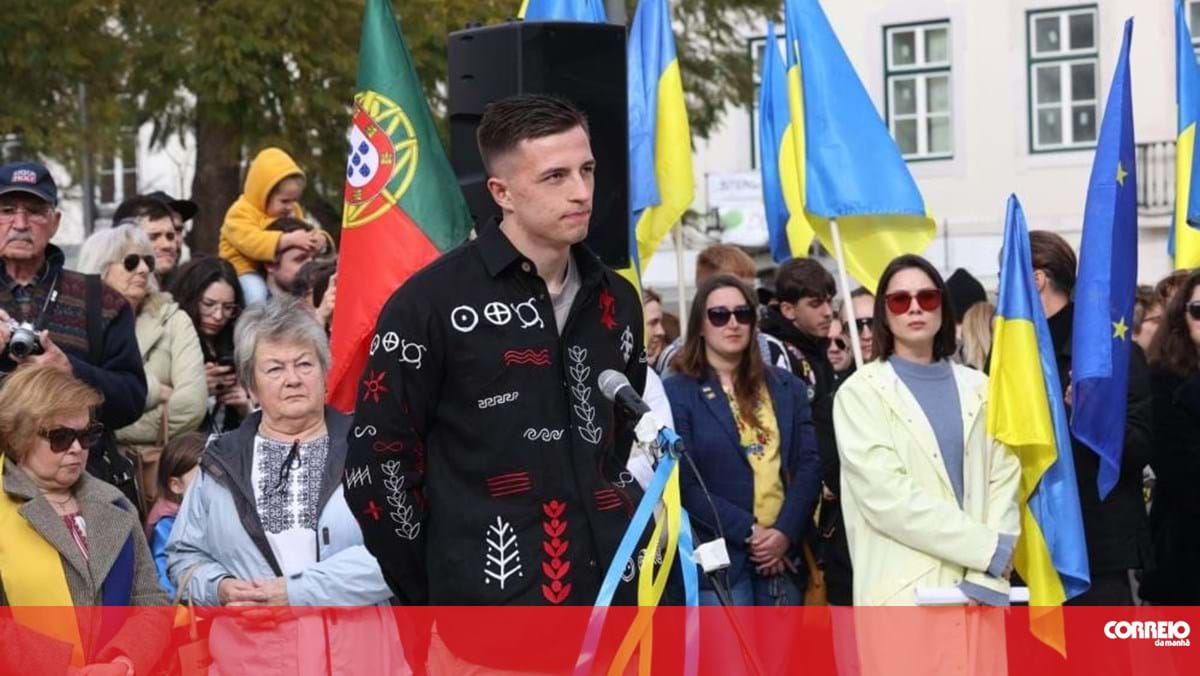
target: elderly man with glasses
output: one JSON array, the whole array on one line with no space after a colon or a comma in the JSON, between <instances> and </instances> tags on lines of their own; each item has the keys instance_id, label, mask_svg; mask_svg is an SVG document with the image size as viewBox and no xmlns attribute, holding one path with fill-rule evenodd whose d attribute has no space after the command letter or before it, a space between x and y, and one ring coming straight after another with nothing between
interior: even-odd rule
<instances>
[{"instance_id":1,"label":"elderly man with glasses","mask_svg":"<svg viewBox=\"0 0 1200 676\"><path fill-rule=\"evenodd\" d=\"M29 363L51 366L71 374L104 394L98 417L108 430L121 428L139 419L145 406L147 389L141 356L136 342L134 313L123 297L96 277L65 269L65 255L50 242L60 225L57 185L45 166L34 162L19 162L0 166L0 376L14 370L18 364ZM88 471L122 489L134 504L139 504L129 462L118 454L109 434L89 455Z\"/></svg>"}]
</instances>

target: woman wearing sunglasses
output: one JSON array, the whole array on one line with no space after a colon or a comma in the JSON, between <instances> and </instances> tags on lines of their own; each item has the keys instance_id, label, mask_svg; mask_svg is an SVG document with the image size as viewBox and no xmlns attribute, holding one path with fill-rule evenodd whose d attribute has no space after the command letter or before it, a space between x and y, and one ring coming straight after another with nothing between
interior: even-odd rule
<instances>
[{"instance_id":1,"label":"woman wearing sunglasses","mask_svg":"<svg viewBox=\"0 0 1200 676\"><path fill-rule=\"evenodd\" d=\"M1167 304L1162 321L1152 341L1149 356L1154 416L1154 454L1150 462L1156 476L1150 517L1157 570L1147 576L1140 593L1143 598L1161 605L1200 605L1200 537L1195 526L1200 512L1200 495L1196 488L1200 483L1200 269L1186 276Z\"/></svg>"},{"instance_id":2,"label":"woman wearing sunglasses","mask_svg":"<svg viewBox=\"0 0 1200 676\"><path fill-rule=\"evenodd\" d=\"M168 440L163 438L164 418L167 437L197 430L206 415L207 388L204 377L203 360L199 340L189 317L169 295L159 291L154 271L154 250L145 232L137 225L125 224L114 228L95 232L83 245L79 263L80 272L99 274L106 283L124 296L136 313L136 337L144 364L147 383L147 395L144 414L134 423L116 431L116 439L123 444L161 447ZM152 472L142 488L153 493L156 483ZM149 503L153 501L154 495L145 495Z\"/></svg>"},{"instance_id":3,"label":"woman wearing sunglasses","mask_svg":"<svg viewBox=\"0 0 1200 676\"><path fill-rule=\"evenodd\" d=\"M721 275L705 281L697 291L688 320L687 340L672 364L677 374L664 382L677 428L699 475L685 462L681 476L682 499L702 542L723 536L731 556L726 580L734 604L741 605L799 605L803 603L804 566L798 555L819 491L819 462L805 384L790 373L763 364L756 338L757 305L754 293L734 276ZM712 589L702 591L702 603L715 604L718 600ZM711 494L711 506L702 486Z\"/></svg>"},{"instance_id":4,"label":"woman wearing sunglasses","mask_svg":"<svg viewBox=\"0 0 1200 676\"><path fill-rule=\"evenodd\" d=\"M841 467L841 499L854 570L853 593L855 605L914 605L919 589L959 587L972 601L1006 606L1013 548L1019 531L1017 496L1021 469L1015 454L986 435L987 379L983 374L951 362L956 349L956 324L943 279L931 264L919 256L906 255L893 260L881 275L874 317L875 360L863 366L842 385L834 403L834 420ZM861 634L872 628L870 642L881 636L929 649L922 656L961 664L972 641L941 641L938 622L897 627L883 615L859 616L860 645L869 645ZM868 658L893 658L884 651L864 651L863 673L887 670L883 665L868 666ZM950 613L949 622L964 620Z\"/></svg>"},{"instance_id":5,"label":"woman wearing sunglasses","mask_svg":"<svg viewBox=\"0 0 1200 676\"><path fill-rule=\"evenodd\" d=\"M141 606L166 605L168 601L157 583L155 569L136 510L118 489L85 473L89 447L98 442L104 428L91 417L103 399L98 392L53 366L22 366L7 377L0 392L0 559L0 605L55 607L13 612L13 619L26 631L43 636L25 643L31 663L22 664L19 670L40 673L67 673L68 666L111 664L104 673L149 673L169 643L170 611L73 611L74 606ZM12 660L12 645L5 643L3 663Z\"/></svg>"}]
</instances>

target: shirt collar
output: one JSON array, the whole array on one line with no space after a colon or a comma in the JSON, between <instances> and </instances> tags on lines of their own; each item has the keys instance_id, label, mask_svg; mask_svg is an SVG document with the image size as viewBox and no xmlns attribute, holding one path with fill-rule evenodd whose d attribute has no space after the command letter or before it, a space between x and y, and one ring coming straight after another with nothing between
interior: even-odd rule
<instances>
[{"instance_id":1,"label":"shirt collar","mask_svg":"<svg viewBox=\"0 0 1200 676\"><path fill-rule=\"evenodd\" d=\"M528 268L523 268L527 273L536 274L536 267L529 259L519 252L499 226L499 220L493 217L485 225L476 240L476 244L488 273L494 279L515 263L528 264ZM584 243L576 243L571 249L573 264L577 265L581 284L587 286L599 280L605 271L604 265Z\"/></svg>"}]
</instances>

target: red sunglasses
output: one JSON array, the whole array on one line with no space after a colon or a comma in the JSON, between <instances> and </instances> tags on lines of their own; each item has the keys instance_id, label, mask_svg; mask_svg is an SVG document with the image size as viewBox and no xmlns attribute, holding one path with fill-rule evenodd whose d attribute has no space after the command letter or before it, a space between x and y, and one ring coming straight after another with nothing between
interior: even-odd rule
<instances>
[{"instance_id":1,"label":"red sunglasses","mask_svg":"<svg viewBox=\"0 0 1200 676\"><path fill-rule=\"evenodd\" d=\"M921 309L926 312L932 312L938 309L942 303L942 292L937 289L921 289L915 295L907 291L900 291L887 294L885 298L888 311L895 315L901 315L908 312L914 298Z\"/></svg>"}]
</instances>

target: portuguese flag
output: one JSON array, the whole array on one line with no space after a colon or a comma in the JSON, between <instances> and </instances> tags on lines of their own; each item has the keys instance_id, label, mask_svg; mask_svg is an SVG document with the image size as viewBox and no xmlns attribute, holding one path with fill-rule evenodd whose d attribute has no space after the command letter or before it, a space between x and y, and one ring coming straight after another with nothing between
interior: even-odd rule
<instances>
[{"instance_id":1,"label":"portuguese flag","mask_svg":"<svg viewBox=\"0 0 1200 676\"><path fill-rule=\"evenodd\" d=\"M465 241L472 225L468 209L437 133L436 127L389 0L366 0L346 175L342 237L338 268L338 297L332 324L332 364L328 384L328 403L345 412L351 412L377 317L386 300L409 277L435 258Z\"/></svg>"}]
</instances>

